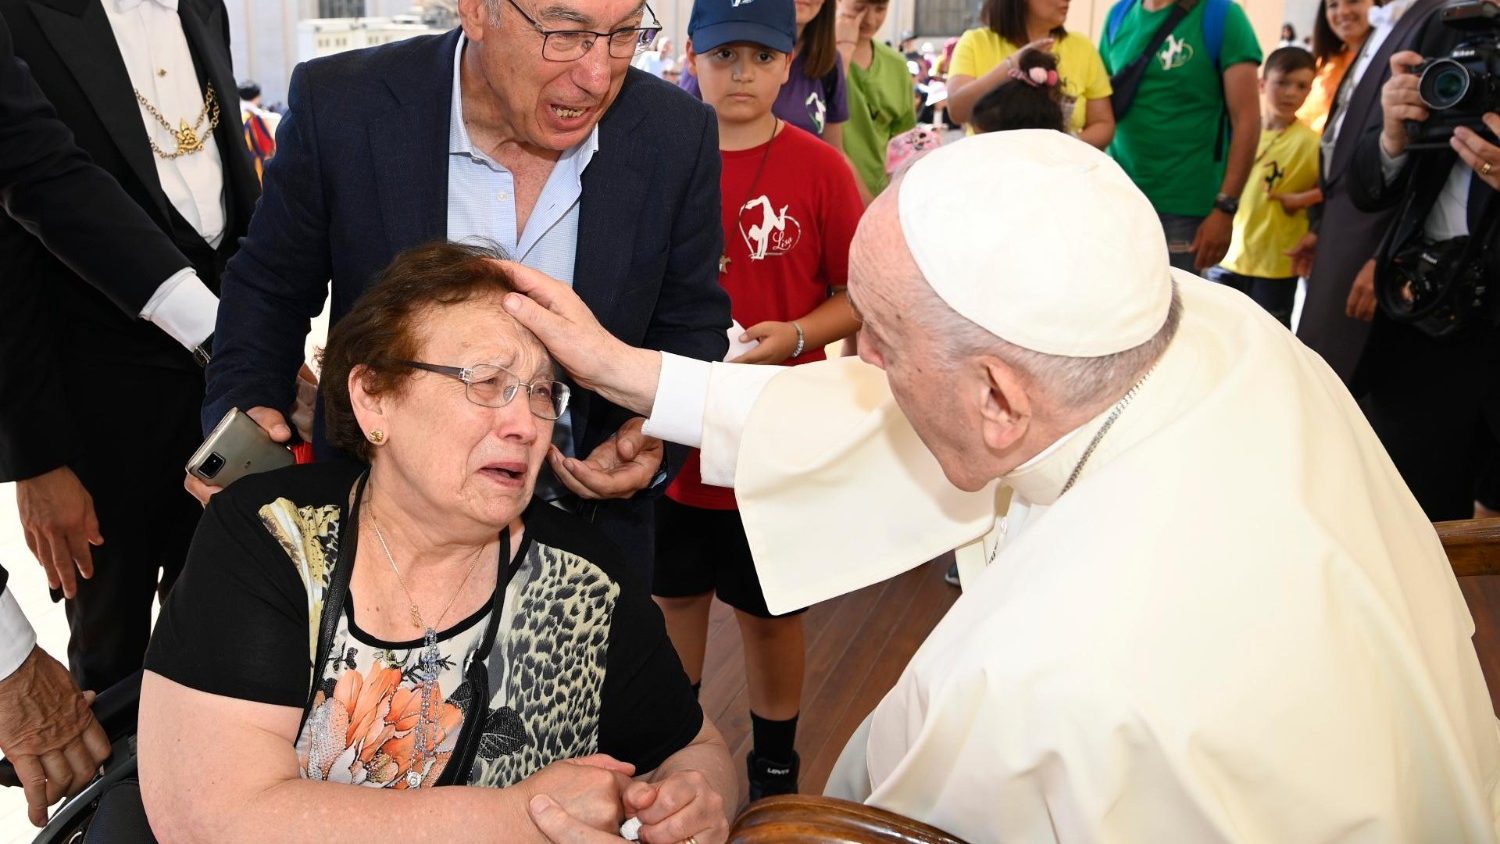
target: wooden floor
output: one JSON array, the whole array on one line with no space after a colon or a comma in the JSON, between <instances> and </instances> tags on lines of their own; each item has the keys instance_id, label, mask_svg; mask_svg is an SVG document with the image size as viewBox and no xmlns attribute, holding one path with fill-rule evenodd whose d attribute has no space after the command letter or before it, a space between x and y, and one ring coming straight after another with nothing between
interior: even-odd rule
<instances>
[{"instance_id":1,"label":"wooden floor","mask_svg":"<svg viewBox=\"0 0 1500 844\"><path fill-rule=\"evenodd\" d=\"M951 557L943 557L893 579L815 606L806 613L807 669L797 740L802 767L799 787L803 793L820 793L847 739L896 680L913 653L960 593L942 578ZM742 803L747 790L743 760L750 746L750 723L740 635L731 609L716 601L711 616L701 698L704 713L714 720L728 744L738 769Z\"/></svg>"}]
</instances>

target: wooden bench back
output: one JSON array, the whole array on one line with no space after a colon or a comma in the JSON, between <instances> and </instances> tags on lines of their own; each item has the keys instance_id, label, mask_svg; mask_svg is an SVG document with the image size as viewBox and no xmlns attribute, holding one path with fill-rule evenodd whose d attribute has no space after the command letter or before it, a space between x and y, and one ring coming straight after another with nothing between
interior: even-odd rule
<instances>
[{"instance_id":1,"label":"wooden bench back","mask_svg":"<svg viewBox=\"0 0 1500 844\"><path fill-rule=\"evenodd\" d=\"M763 799L749 806L734 823L729 839L730 844L966 844L962 840L933 827L885 810L859 803L812 795L785 795Z\"/></svg>"},{"instance_id":2,"label":"wooden bench back","mask_svg":"<svg viewBox=\"0 0 1500 844\"><path fill-rule=\"evenodd\" d=\"M1434 525L1438 533L1456 576L1460 578L1489 575L1500 575L1500 518L1439 522Z\"/></svg>"}]
</instances>

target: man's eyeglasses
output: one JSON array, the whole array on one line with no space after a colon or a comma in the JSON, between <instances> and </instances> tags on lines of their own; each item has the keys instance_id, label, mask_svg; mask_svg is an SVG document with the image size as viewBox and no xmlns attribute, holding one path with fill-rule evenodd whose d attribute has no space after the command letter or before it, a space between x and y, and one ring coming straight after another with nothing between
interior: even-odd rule
<instances>
[{"instance_id":1,"label":"man's eyeglasses","mask_svg":"<svg viewBox=\"0 0 1500 844\"><path fill-rule=\"evenodd\" d=\"M481 364L467 367L444 366L409 360L397 360L397 364L454 378L465 383L467 400L477 405L496 408L508 405L522 388L528 392L530 410L535 416L555 421L565 412L571 393L566 384L551 380L542 380L526 383L513 373L499 366Z\"/></svg>"},{"instance_id":2,"label":"man's eyeglasses","mask_svg":"<svg viewBox=\"0 0 1500 844\"><path fill-rule=\"evenodd\" d=\"M585 30L546 30L513 0L507 0L536 31L543 36L542 54L544 59L556 62L572 61L581 58L591 50L596 40L603 38L607 41L609 55L614 58L631 58L651 45L661 30L661 25L642 27L623 28L609 32L597 32ZM652 21L658 20L648 4L643 4Z\"/></svg>"}]
</instances>

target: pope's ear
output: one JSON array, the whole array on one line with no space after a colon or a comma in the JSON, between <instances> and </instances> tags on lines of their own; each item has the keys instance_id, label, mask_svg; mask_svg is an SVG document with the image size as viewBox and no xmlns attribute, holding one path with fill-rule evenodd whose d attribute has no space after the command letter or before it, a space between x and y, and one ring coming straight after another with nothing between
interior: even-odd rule
<instances>
[{"instance_id":1,"label":"pope's ear","mask_svg":"<svg viewBox=\"0 0 1500 844\"><path fill-rule=\"evenodd\" d=\"M977 389L979 393L980 432L986 447L993 452L1007 451L1024 436L1030 423L1032 415L1031 399L1026 389L1026 382L1015 369L994 356L984 356L977 361L980 377Z\"/></svg>"}]
</instances>

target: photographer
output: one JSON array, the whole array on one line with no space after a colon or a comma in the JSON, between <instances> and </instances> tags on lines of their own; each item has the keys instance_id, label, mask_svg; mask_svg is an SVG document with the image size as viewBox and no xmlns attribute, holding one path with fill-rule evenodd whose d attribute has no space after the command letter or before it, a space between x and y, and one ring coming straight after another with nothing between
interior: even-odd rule
<instances>
[{"instance_id":1,"label":"photographer","mask_svg":"<svg viewBox=\"0 0 1500 844\"><path fill-rule=\"evenodd\" d=\"M1378 253L1375 286L1380 309L1353 384L1371 424L1428 516L1435 520L1472 517L1477 471L1493 441L1483 421L1483 409L1500 385L1500 330L1496 326L1500 290L1477 291L1500 274L1496 219L1500 209L1500 148L1477 129L1500 134L1500 115L1483 98L1485 69L1468 64L1478 96L1454 97L1457 102L1433 102L1444 91L1434 78L1422 83L1423 61L1448 56L1463 42L1481 42L1480 53L1500 46L1500 7L1488 1L1451 4L1427 22L1411 47L1390 57L1391 76L1382 89L1383 123L1360 139L1351 171L1350 198L1364 210L1400 207ZM1451 139L1443 128L1473 113L1469 125L1453 127Z\"/></svg>"}]
</instances>

